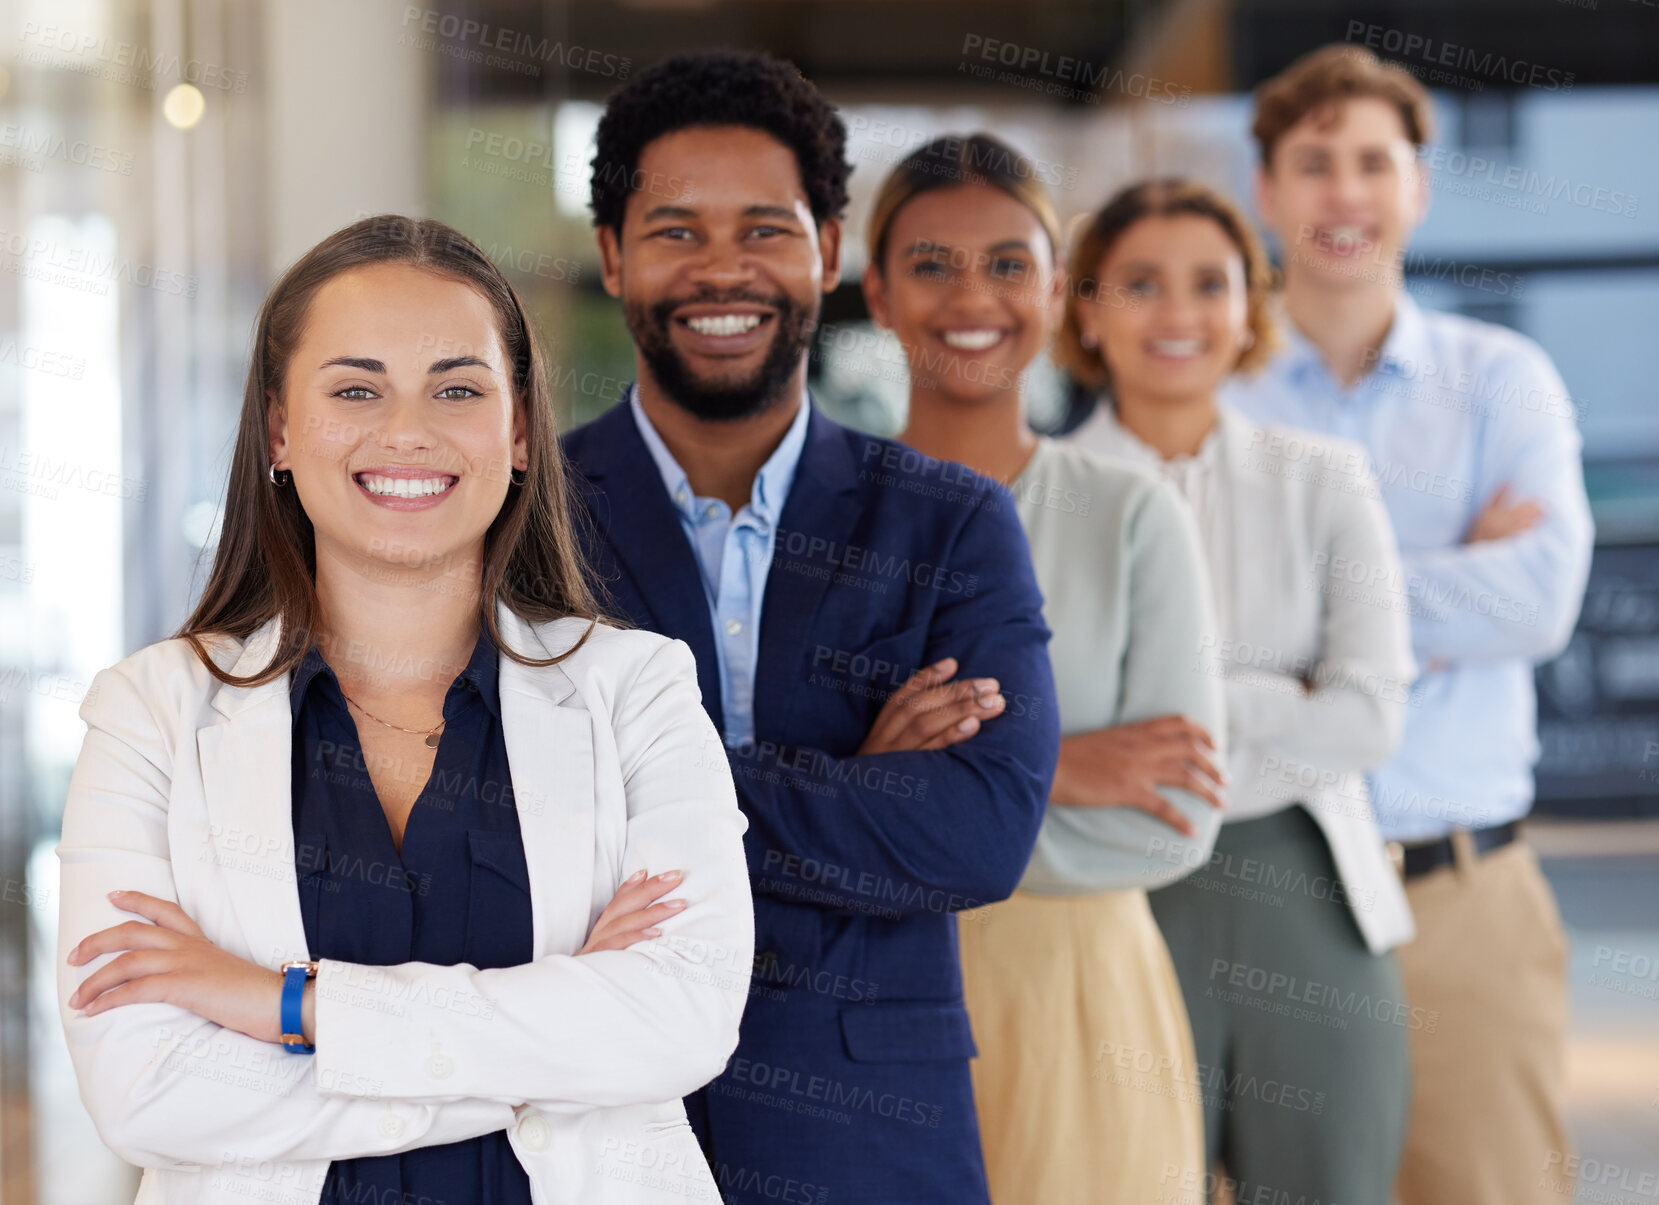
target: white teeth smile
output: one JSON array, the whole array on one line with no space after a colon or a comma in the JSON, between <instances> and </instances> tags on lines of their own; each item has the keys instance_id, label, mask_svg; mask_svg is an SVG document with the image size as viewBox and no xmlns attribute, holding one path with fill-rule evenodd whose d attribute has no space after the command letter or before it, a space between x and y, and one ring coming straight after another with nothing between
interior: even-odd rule
<instances>
[{"instance_id":1,"label":"white teeth smile","mask_svg":"<svg viewBox=\"0 0 1659 1205\"><path fill-rule=\"evenodd\" d=\"M1152 347L1155 354L1168 357L1189 357L1198 355L1203 349L1203 341L1196 339L1166 340L1153 340Z\"/></svg>"},{"instance_id":2,"label":"white teeth smile","mask_svg":"<svg viewBox=\"0 0 1659 1205\"><path fill-rule=\"evenodd\" d=\"M746 333L758 326L763 316L756 314L728 314L724 315L694 317L686 319L686 324L695 332L706 336L729 337Z\"/></svg>"},{"instance_id":3,"label":"white teeth smile","mask_svg":"<svg viewBox=\"0 0 1659 1205\"><path fill-rule=\"evenodd\" d=\"M957 330L947 331L942 334L942 340L948 347L966 350L984 350L993 346L1003 338L1003 332L996 329L978 329L974 330Z\"/></svg>"},{"instance_id":4,"label":"white teeth smile","mask_svg":"<svg viewBox=\"0 0 1659 1205\"><path fill-rule=\"evenodd\" d=\"M427 497L445 492L457 482L459 478L451 476L414 478L400 477L395 478L369 474L357 474L354 479L373 495L406 498Z\"/></svg>"}]
</instances>

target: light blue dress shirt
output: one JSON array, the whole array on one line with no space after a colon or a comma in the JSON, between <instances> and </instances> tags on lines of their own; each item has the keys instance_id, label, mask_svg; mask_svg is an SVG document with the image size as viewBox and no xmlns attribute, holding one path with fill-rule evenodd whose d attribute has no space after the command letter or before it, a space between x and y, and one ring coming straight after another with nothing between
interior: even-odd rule
<instances>
[{"instance_id":1,"label":"light blue dress shirt","mask_svg":"<svg viewBox=\"0 0 1659 1205\"><path fill-rule=\"evenodd\" d=\"M1393 323L1374 367L1348 389L1334 379L1311 343L1282 318L1287 346L1259 375L1229 381L1222 398L1256 421L1333 433L1361 443L1370 455L1400 546L1403 581L1393 583L1409 601L1414 652L1423 671L1412 689L1401 751L1371 777L1372 799L1384 838L1409 842L1438 838L1459 827L1488 827L1523 817L1532 805L1538 751L1533 666L1560 653L1570 638L1584 593L1593 540L1574 406L1550 358L1535 342L1506 328L1456 315L1424 311L1399 291ZM1546 513L1535 527L1510 539L1464 544L1467 528L1494 492L1507 483L1513 500L1535 499ZM1364 586L1372 566L1333 566L1337 578ZM1322 471L1310 454L1308 472Z\"/></svg>"},{"instance_id":2,"label":"light blue dress shirt","mask_svg":"<svg viewBox=\"0 0 1659 1205\"><path fill-rule=\"evenodd\" d=\"M810 404L804 393L796 416L777 448L755 476L750 501L734 515L723 500L693 495L686 476L643 411L636 385L630 387L629 402L636 425L657 467L698 563L715 639L725 729L723 737L728 747L740 747L754 742L753 703L761 614L776 532L805 443Z\"/></svg>"}]
</instances>

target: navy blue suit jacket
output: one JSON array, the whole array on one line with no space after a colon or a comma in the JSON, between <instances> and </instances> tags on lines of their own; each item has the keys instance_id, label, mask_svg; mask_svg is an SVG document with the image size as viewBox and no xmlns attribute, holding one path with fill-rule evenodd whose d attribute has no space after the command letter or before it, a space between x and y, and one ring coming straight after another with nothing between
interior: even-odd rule
<instances>
[{"instance_id":1,"label":"navy blue suit jacket","mask_svg":"<svg viewBox=\"0 0 1659 1205\"><path fill-rule=\"evenodd\" d=\"M841 427L813 408L797 473L782 513L763 600L754 701L755 745L726 751L749 827L745 840L755 900L757 962L738 1047L723 1074L686 1103L727 1202L817 1201L965 1204L987 1200L968 1065L975 1050L962 998L954 912L1007 897L1019 882L1037 834L1057 758L1059 729L1040 595L1010 493L964 467ZM563 438L581 501L584 550L615 611L634 624L684 640L696 655L704 705L724 732L714 634L694 552L626 404ZM946 656L959 659L958 677L995 677L1009 706L970 739L940 751L856 755L886 698L915 670Z\"/></svg>"}]
</instances>

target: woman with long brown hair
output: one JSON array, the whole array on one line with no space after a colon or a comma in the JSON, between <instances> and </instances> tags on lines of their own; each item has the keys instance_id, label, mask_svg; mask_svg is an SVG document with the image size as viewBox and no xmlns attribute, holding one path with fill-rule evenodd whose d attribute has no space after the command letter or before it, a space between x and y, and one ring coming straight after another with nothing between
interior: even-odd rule
<instances>
[{"instance_id":1,"label":"woman with long brown hair","mask_svg":"<svg viewBox=\"0 0 1659 1205\"><path fill-rule=\"evenodd\" d=\"M90 727L68 791L62 835L61 1013L84 1099L107 1145L145 1170L142 1202L441 1200L526 1205L532 1200L672 1201L714 1188L678 1099L716 1075L735 1045L754 941L739 809L684 644L607 624L583 580L538 340L512 287L472 241L436 221L382 215L338 231L302 257L273 288L258 318L218 551L200 603L178 633L99 673L80 712Z\"/></svg>"}]
</instances>

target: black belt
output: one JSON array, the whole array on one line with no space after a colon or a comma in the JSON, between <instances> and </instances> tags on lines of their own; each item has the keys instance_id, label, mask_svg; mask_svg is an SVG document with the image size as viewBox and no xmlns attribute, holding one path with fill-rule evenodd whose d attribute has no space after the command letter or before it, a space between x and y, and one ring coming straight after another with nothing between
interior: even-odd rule
<instances>
[{"instance_id":1,"label":"black belt","mask_svg":"<svg viewBox=\"0 0 1659 1205\"><path fill-rule=\"evenodd\" d=\"M1410 880L1443 867L1455 864L1456 858L1452 838L1446 837L1437 840L1416 844L1400 846L1402 857L1395 859L1405 880ZM1503 847L1515 841L1520 836L1520 825L1517 820L1502 825L1468 831L1477 857Z\"/></svg>"}]
</instances>

